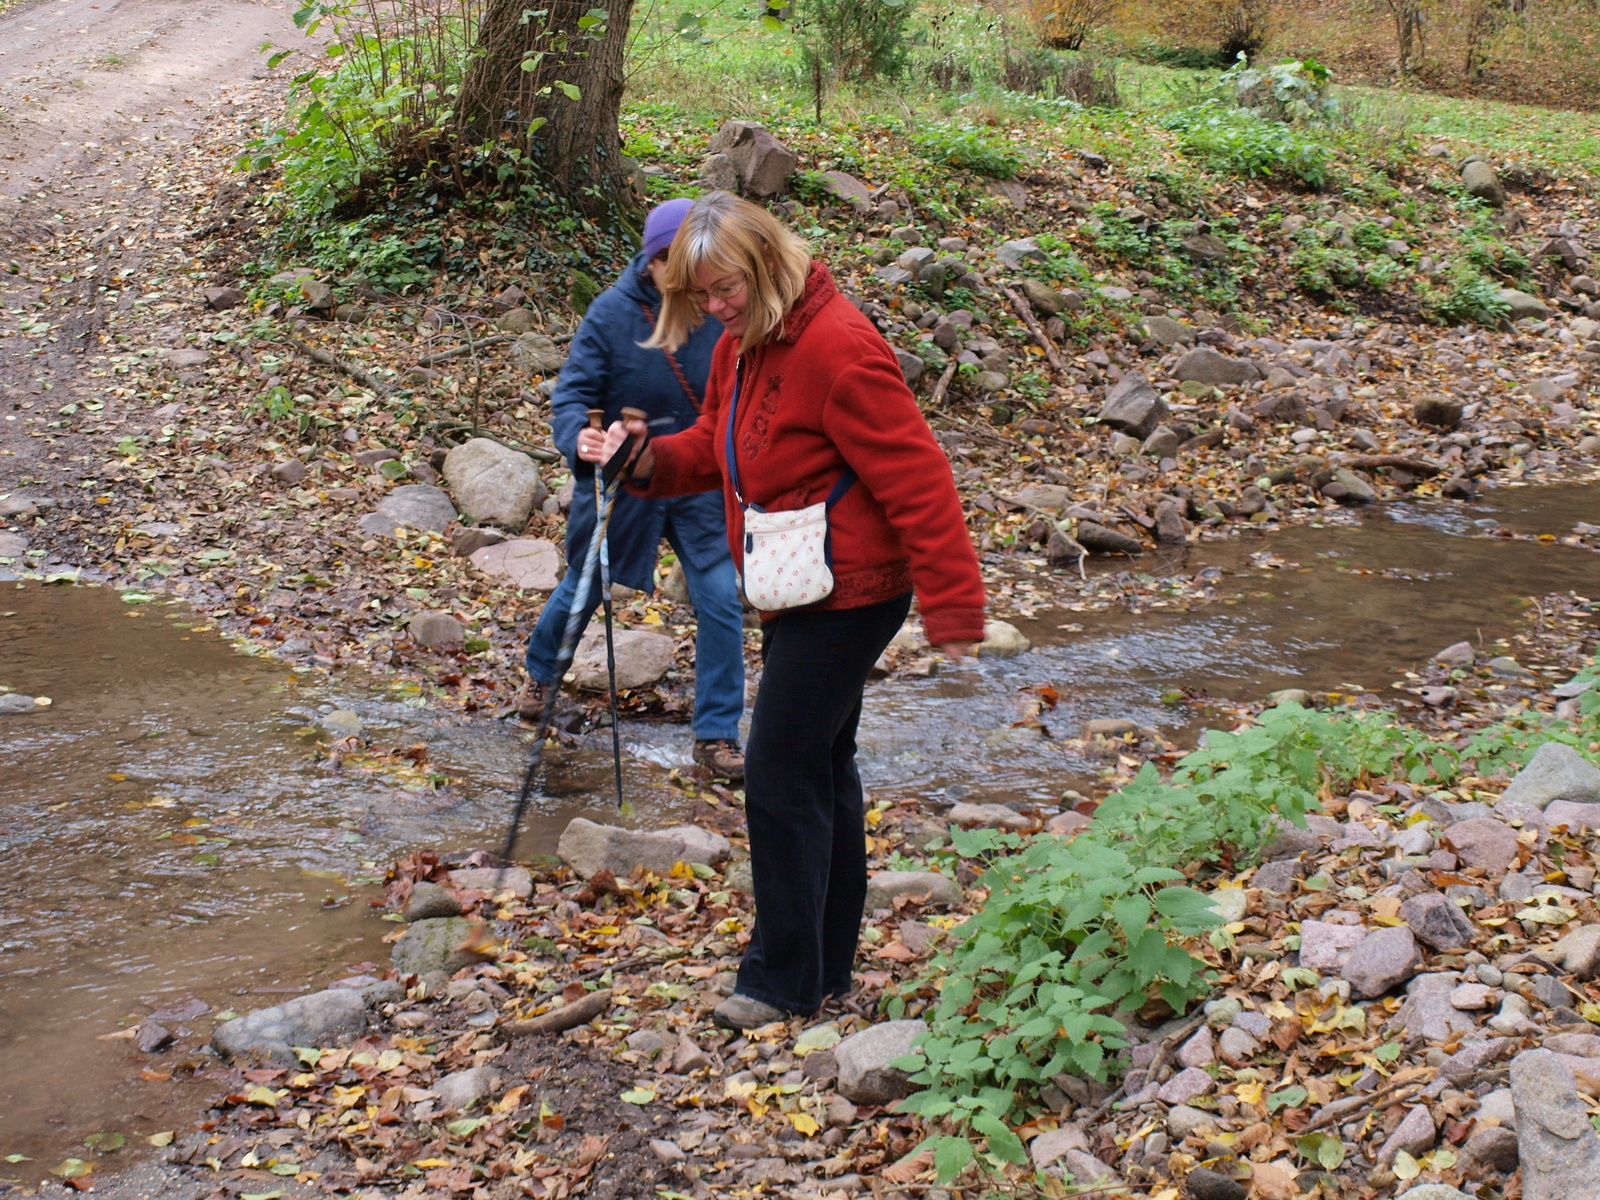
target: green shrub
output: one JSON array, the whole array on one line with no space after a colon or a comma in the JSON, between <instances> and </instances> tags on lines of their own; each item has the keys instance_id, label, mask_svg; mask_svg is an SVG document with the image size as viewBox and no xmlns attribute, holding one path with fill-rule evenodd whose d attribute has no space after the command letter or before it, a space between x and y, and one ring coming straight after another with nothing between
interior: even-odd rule
<instances>
[{"instance_id":1,"label":"green shrub","mask_svg":"<svg viewBox=\"0 0 1600 1200\"><path fill-rule=\"evenodd\" d=\"M1447 285L1443 290L1428 285L1421 291L1425 306L1434 319L1445 325L1461 325L1477 323L1493 325L1504 319L1510 310L1509 305L1499 298L1500 285L1483 274L1471 261L1464 259L1452 264L1447 273Z\"/></svg>"},{"instance_id":2,"label":"green shrub","mask_svg":"<svg viewBox=\"0 0 1600 1200\"><path fill-rule=\"evenodd\" d=\"M1267 68L1252 67L1241 56L1240 60L1218 79L1218 89L1240 107L1264 118L1284 123L1303 122L1327 123L1339 116L1339 105L1331 90L1331 80L1327 68L1313 58L1287 61Z\"/></svg>"},{"instance_id":3,"label":"green shrub","mask_svg":"<svg viewBox=\"0 0 1600 1200\"><path fill-rule=\"evenodd\" d=\"M981 127L966 122L931 124L915 136L914 143L923 156L936 163L967 169L996 178L1013 178L1023 165L1023 154L1015 147L997 138Z\"/></svg>"},{"instance_id":4,"label":"green shrub","mask_svg":"<svg viewBox=\"0 0 1600 1200\"><path fill-rule=\"evenodd\" d=\"M1218 100L1212 99L1173 112L1161 124L1178 135L1179 150L1214 170L1252 177L1272 177L1297 181L1317 190L1326 184L1333 155L1326 146L1285 125L1230 106Z\"/></svg>"}]
</instances>

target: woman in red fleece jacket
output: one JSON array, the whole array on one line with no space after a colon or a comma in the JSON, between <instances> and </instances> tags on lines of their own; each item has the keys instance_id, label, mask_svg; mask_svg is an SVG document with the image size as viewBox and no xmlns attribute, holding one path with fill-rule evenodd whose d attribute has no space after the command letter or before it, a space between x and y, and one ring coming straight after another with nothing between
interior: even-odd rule
<instances>
[{"instance_id":1,"label":"woman in red fleece jacket","mask_svg":"<svg viewBox=\"0 0 1600 1200\"><path fill-rule=\"evenodd\" d=\"M631 435L641 447L633 463L636 490L655 497L722 488L734 561L744 563L744 503L775 513L805 508L845 489L829 513L833 590L818 603L763 614L763 672L746 755L746 798L757 920L733 993L714 1013L719 1024L750 1029L793 1013L812 1014L828 996L849 993L866 887L862 791L855 764L855 736L868 672L907 616L914 588L929 641L959 660L982 636L985 591L949 465L905 384L896 357L873 325L837 290L827 268L765 210L721 191L699 199L680 227L667 260L662 312L649 344L675 350L707 314L721 320L726 331L714 349L703 412L694 427L647 443L643 423L584 433L578 453L590 461L603 461Z\"/></svg>"}]
</instances>

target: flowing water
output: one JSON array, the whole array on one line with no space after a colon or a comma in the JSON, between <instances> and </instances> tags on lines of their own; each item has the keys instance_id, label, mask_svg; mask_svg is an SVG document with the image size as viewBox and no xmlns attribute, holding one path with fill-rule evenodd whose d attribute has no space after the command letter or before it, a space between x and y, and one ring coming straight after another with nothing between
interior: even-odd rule
<instances>
[{"instance_id":1,"label":"flowing water","mask_svg":"<svg viewBox=\"0 0 1600 1200\"><path fill-rule=\"evenodd\" d=\"M178 604L127 604L112 590L0 581L0 685L53 698L47 711L0 718L0 1022L0 1152L35 1160L0 1166L0 1177L37 1178L39 1168L82 1151L83 1136L113 1130L129 1138L187 1126L217 1087L180 1069L221 1011L258 1008L384 961L386 924L370 908L385 864L410 849L456 850L498 845L527 748L525 733L497 723L434 713L381 681L347 677L330 684L239 653ZM1197 732L1190 711L1160 702L1172 687L1199 689L1220 700L1247 700L1281 687L1385 691L1395 675L1456 640L1488 644L1514 630L1529 596L1569 591L1600 599L1600 554L1565 545L1480 538L1489 527L1563 535L1578 521L1600 522L1600 494L1590 485L1496 490L1477 506L1410 501L1363 512L1357 521L1182 549L1131 565L1154 588L1163 577L1198 577L1215 590L1213 603L1140 613L1073 611L1076 592L1040 590L1021 626L1034 652L871 685L860 737L862 773L873 791L990 801L1055 802L1101 768L1065 741L1090 717L1130 717L1186 745ZM548 852L573 815L608 819L609 737L597 737L569 760L527 821L520 853ZM661 768L688 762L685 728L628 724L628 790L641 826L682 820ZM452 783L430 788L427 766L390 756L329 766L315 727L335 709L357 713L371 742L402 749L421 745ZM145 1056L116 1033L190 996L210 1006L173 1051ZM1042 719L1051 737L1012 728L1020 707L1048 685L1061 699ZM1102 575L1131 570L1128 563L1098 563Z\"/></svg>"}]
</instances>

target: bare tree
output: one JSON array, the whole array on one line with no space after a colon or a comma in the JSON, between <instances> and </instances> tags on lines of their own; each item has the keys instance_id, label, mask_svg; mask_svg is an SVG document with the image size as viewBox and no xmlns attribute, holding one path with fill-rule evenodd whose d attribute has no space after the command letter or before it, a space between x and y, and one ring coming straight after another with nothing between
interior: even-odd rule
<instances>
[{"instance_id":1,"label":"bare tree","mask_svg":"<svg viewBox=\"0 0 1600 1200\"><path fill-rule=\"evenodd\" d=\"M489 0L456 106L457 133L475 143L510 140L525 151L555 183L587 212L602 212L631 204L630 183L621 157L618 118L624 83L624 54L634 0L544 0L537 10L525 0Z\"/></svg>"},{"instance_id":2,"label":"bare tree","mask_svg":"<svg viewBox=\"0 0 1600 1200\"><path fill-rule=\"evenodd\" d=\"M1079 50L1087 36L1107 20L1118 5L1119 0L1035 0L1030 6L1030 13L1040 37L1046 44L1058 49Z\"/></svg>"},{"instance_id":3,"label":"bare tree","mask_svg":"<svg viewBox=\"0 0 1600 1200\"><path fill-rule=\"evenodd\" d=\"M1422 58L1425 52L1423 13L1423 0L1384 0L1395 27L1397 42L1397 59L1399 75L1403 79L1410 73L1414 64Z\"/></svg>"}]
</instances>

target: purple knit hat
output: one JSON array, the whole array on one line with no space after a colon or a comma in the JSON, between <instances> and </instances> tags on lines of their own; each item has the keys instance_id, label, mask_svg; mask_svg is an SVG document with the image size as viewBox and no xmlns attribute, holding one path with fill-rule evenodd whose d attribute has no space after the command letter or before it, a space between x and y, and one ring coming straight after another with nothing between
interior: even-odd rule
<instances>
[{"instance_id":1,"label":"purple knit hat","mask_svg":"<svg viewBox=\"0 0 1600 1200\"><path fill-rule=\"evenodd\" d=\"M653 259L661 252L669 247L693 203L690 198L678 198L661 203L648 214L643 231L643 251L647 262Z\"/></svg>"}]
</instances>

